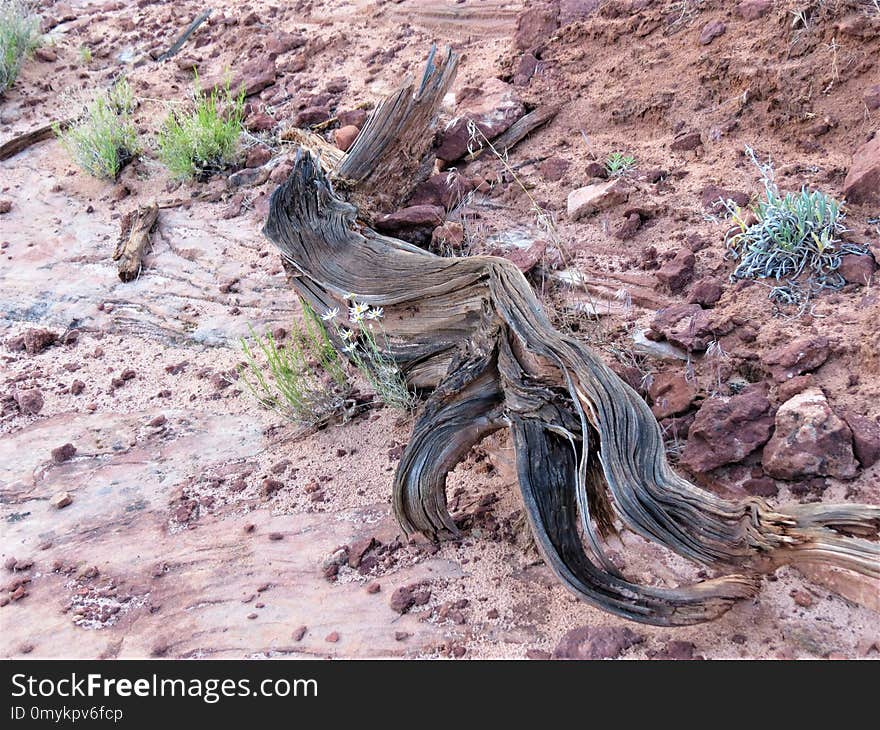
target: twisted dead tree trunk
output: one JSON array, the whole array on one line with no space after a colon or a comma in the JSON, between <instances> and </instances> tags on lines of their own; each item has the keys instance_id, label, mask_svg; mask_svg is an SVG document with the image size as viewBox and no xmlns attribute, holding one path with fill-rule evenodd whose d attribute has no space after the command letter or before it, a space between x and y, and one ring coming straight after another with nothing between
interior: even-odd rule
<instances>
[{"instance_id":1,"label":"twisted dead tree trunk","mask_svg":"<svg viewBox=\"0 0 880 730\"><path fill-rule=\"evenodd\" d=\"M402 163L410 186L413 171L423 170L430 122L454 72L456 58L450 52L437 64L433 56L419 88L409 84L378 108L349 154L328 174L309 150L301 149L289 179L274 192L264 233L279 247L293 274L294 289L318 312L345 306L347 293L355 292L359 301L384 308L389 351L411 385L429 391L394 479L394 510L403 528L435 539L458 533L446 507L446 474L486 435L503 427L511 430L525 509L542 555L566 587L590 603L629 619L659 625L686 625L718 617L736 601L756 593L758 572L783 563L823 562L880 577L880 550L871 540L880 526L880 507L865 505L796 505L779 512L757 497L730 502L698 488L675 473L667 463L660 428L646 403L583 343L554 329L526 279L512 263L497 257L445 258L380 234L358 222L359 209L336 191L333 180L340 180L362 200L364 189L390 200ZM702 564L743 572L676 588L644 586L627 581L604 554L601 538L615 532L619 525ZM395 143L395 134L404 141L405 154Z\"/></svg>"}]
</instances>

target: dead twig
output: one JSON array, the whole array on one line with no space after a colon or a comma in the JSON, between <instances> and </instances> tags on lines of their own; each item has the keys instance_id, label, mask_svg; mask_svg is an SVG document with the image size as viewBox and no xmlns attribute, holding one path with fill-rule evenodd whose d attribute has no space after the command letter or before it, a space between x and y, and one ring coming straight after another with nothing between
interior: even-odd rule
<instances>
[{"instance_id":1,"label":"dead twig","mask_svg":"<svg viewBox=\"0 0 880 730\"><path fill-rule=\"evenodd\" d=\"M143 257L150 243L150 233L158 221L159 206L155 201L148 206L139 208L131 211L124 216L121 223L120 237L113 255L113 260L118 261L118 269L119 277L124 283L136 278L141 270Z\"/></svg>"},{"instance_id":2,"label":"dead twig","mask_svg":"<svg viewBox=\"0 0 880 730\"><path fill-rule=\"evenodd\" d=\"M205 22L211 14L212 10L208 9L195 18L190 24L184 32L173 45L156 59L157 62L162 62L172 57L178 53L193 32L199 28L201 24Z\"/></svg>"},{"instance_id":3,"label":"dead twig","mask_svg":"<svg viewBox=\"0 0 880 730\"><path fill-rule=\"evenodd\" d=\"M28 148L40 142L53 137L55 133L55 129L65 129L71 124L71 120L65 120L57 123L53 122L26 133L17 136L0 145L0 161L8 159L18 154Z\"/></svg>"}]
</instances>

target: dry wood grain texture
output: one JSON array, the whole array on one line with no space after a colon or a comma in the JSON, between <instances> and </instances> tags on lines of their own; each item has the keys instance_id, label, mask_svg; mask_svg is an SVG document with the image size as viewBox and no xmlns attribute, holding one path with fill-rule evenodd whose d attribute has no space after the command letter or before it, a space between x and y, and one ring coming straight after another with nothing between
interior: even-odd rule
<instances>
[{"instance_id":1,"label":"dry wood grain texture","mask_svg":"<svg viewBox=\"0 0 880 730\"><path fill-rule=\"evenodd\" d=\"M571 591L593 604L628 619L659 625L683 625L713 619L757 591L759 572L783 563L826 563L874 577L880 575L880 550L872 540L880 526L880 507L868 505L794 505L778 511L759 498L730 501L698 488L677 474L667 462L660 428L645 401L615 375L585 343L554 329L526 278L512 263L498 257L440 257L402 241L383 236L363 224L363 210L387 210L405 198L426 163L425 154L440 100L452 79L457 59L450 51L439 61L433 51L420 86L408 83L376 109L354 146L329 175L309 149L301 149L289 179L274 192L264 233L279 247L291 271L294 289L318 312L345 305L347 292L356 293L358 301L384 308L389 350L410 384L427 394L394 478L394 509L403 529L435 539L458 534L446 507L446 474L487 434L505 427L512 433L523 500L537 544L549 566ZM735 573L676 588L636 585L621 575L603 551L603 538L622 527L700 563Z\"/></svg>"},{"instance_id":2,"label":"dry wood grain texture","mask_svg":"<svg viewBox=\"0 0 880 730\"><path fill-rule=\"evenodd\" d=\"M57 123L53 122L42 126L29 132L18 135L0 145L0 161L8 159L22 152L35 144L48 139L54 136L56 128L61 129L67 128L70 124L70 120L64 120Z\"/></svg>"},{"instance_id":3,"label":"dry wood grain texture","mask_svg":"<svg viewBox=\"0 0 880 730\"><path fill-rule=\"evenodd\" d=\"M120 236L112 258L118 262L118 268L119 278L125 282L135 279L141 271L144 256L150 244L150 233L158 221L159 205L155 202L147 206L143 206L126 214L123 218L120 227Z\"/></svg>"}]
</instances>

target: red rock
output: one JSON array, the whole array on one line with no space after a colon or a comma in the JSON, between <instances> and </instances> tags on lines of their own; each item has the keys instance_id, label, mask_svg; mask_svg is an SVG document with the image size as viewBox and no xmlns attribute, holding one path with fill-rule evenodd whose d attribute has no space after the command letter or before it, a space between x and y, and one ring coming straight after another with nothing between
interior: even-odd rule
<instances>
[{"instance_id":1,"label":"red rock","mask_svg":"<svg viewBox=\"0 0 880 730\"><path fill-rule=\"evenodd\" d=\"M12 200L5 198L0 198L0 215L4 215L9 213L12 209L13 205Z\"/></svg>"},{"instance_id":2,"label":"red rock","mask_svg":"<svg viewBox=\"0 0 880 730\"><path fill-rule=\"evenodd\" d=\"M587 178L591 178L608 179L608 172L605 166L599 162L593 161L586 164L584 171Z\"/></svg>"},{"instance_id":3,"label":"red rock","mask_svg":"<svg viewBox=\"0 0 880 730\"><path fill-rule=\"evenodd\" d=\"M614 179L606 182L596 183L576 189L570 192L567 199L567 210L569 219L573 221L613 207L627 201L633 189L621 179Z\"/></svg>"},{"instance_id":4,"label":"red rock","mask_svg":"<svg viewBox=\"0 0 880 730\"><path fill-rule=\"evenodd\" d=\"M807 374L796 376L780 384L777 388L777 398L779 402L784 402L807 389L816 386L815 379L812 374Z\"/></svg>"},{"instance_id":5,"label":"red rock","mask_svg":"<svg viewBox=\"0 0 880 730\"><path fill-rule=\"evenodd\" d=\"M559 0L559 5L560 11L559 18L560 26L564 26L574 22L583 20L594 14L601 4L601 0Z\"/></svg>"},{"instance_id":6,"label":"red rock","mask_svg":"<svg viewBox=\"0 0 880 730\"><path fill-rule=\"evenodd\" d=\"M271 541L279 541L284 539L283 533L277 532L270 532L268 535L268 539Z\"/></svg>"},{"instance_id":7,"label":"red rock","mask_svg":"<svg viewBox=\"0 0 880 730\"><path fill-rule=\"evenodd\" d=\"M772 478L764 476L765 477L750 478L743 483L742 487L747 494L754 496L765 498L773 497L778 494L778 486Z\"/></svg>"},{"instance_id":8,"label":"red rock","mask_svg":"<svg viewBox=\"0 0 880 730\"><path fill-rule=\"evenodd\" d=\"M34 57L43 62L55 62L57 59L57 53L52 49L48 47L39 47L34 52Z\"/></svg>"},{"instance_id":9,"label":"red rock","mask_svg":"<svg viewBox=\"0 0 880 730\"><path fill-rule=\"evenodd\" d=\"M518 15L514 37L514 45L519 50L528 50L539 46L545 43L559 27L559 6L555 3L546 3L525 10Z\"/></svg>"},{"instance_id":10,"label":"red rock","mask_svg":"<svg viewBox=\"0 0 880 730\"><path fill-rule=\"evenodd\" d=\"M354 126L361 129L366 121L368 114L366 110L362 109L356 109L339 112L337 114L337 120L341 126Z\"/></svg>"},{"instance_id":11,"label":"red rock","mask_svg":"<svg viewBox=\"0 0 880 730\"><path fill-rule=\"evenodd\" d=\"M716 38L722 36L726 31L726 25L720 21L709 21L703 28L700 34L699 41L701 45L708 45Z\"/></svg>"},{"instance_id":12,"label":"red rock","mask_svg":"<svg viewBox=\"0 0 880 730\"><path fill-rule=\"evenodd\" d=\"M65 462L73 458L77 451L76 447L70 443L65 443L64 445L54 448L51 452L52 459L55 463L60 464Z\"/></svg>"},{"instance_id":13,"label":"red rock","mask_svg":"<svg viewBox=\"0 0 880 730\"><path fill-rule=\"evenodd\" d=\"M460 223L453 221L447 221L433 230L431 240L432 246L436 249L442 251L447 249L454 251L459 250L463 245L465 236L463 227Z\"/></svg>"},{"instance_id":14,"label":"red rock","mask_svg":"<svg viewBox=\"0 0 880 730\"><path fill-rule=\"evenodd\" d=\"M390 601L390 607L398 613L403 614L415 605L415 599L413 595L413 590L409 587L404 586L397 589L393 592Z\"/></svg>"},{"instance_id":15,"label":"red rock","mask_svg":"<svg viewBox=\"0 0 880 730\"><path fill-rule=\"evenodd\" d=\"M880 460L880 425L876 421L851 411L847 411L842 415L852 433L854 454L862 467L867 468Z\"/></svg>"},{"instance_id":16,"label":"red rock","mask_svg":"<svg viewBox=\"0 0 880 730\"><path fill-rule=\"evenodd\" d=\"M338 632L335 631L330 633L325 637L325 641L329 643L336 643L340 640L340 636Z\"/></svg>"},{"instance_id":17,"label":"red rock","mask_svg":"<svg viewBox=\"0 0 880 730\"><path fill-rule=\"evenodd\" d=\"M270 478L264 478L261 483L261 493L264 498L269 498L275 493L283 488L284 484L278 480Z\"/></svg>"},{"instance_id":18,"label":"red rock","mask_svg":"<svg viewBox=\"0 0 880 730\"><path fill-rule=\"evenodd\" d=\"M634 237L642 225L642 220L639 214L634 212L625 215L619 224L614 228L614 236L619 240L628 240Z\"/></svg>"},{"instance_id":19,"label":"red rock","mask_svg":"<svg viewBox=\"0 0 880 730\"><path fill-rule=\"evenodd\" d=\"M456 171L449 171L432 176L417 186L407 204L411 206L429 205L442 207L449 210L457 206L475 186L472 180L463 176Z\"/></svg>"},{"instance_id":20,"label":"red rock","mask_svg":"<svg viewBox=\"0 0 880 730\"><path fill-rule=\"evenodd\" d=\"M85 383L80 380L75 380L71 383L70 390L71 395L79 395L84 391L85 387Z\"/></svg>"},{"instance_id":21,"label":"red rock","mask_svg":"<svg viewBox=\"0 0 880 730\"><path fill-rule=\"evenodd\" d=\"M252 61L241 68L233 72L231 79L224 72L205 80L203 87L206 93L216 92L224 94L228 81L231 95L235 96L244 90L245 96L252 96L275 83L276 71L274 58L267 57Z\"/></svg>"},{"instance_id":22,"label":"red rock","mask_svg":"<svg viewBox=\"0 0 880 730\"><path fill-rule=\"evenodd\" d=\"M772 9L773 5L773 0L745 0L738 4L736 8L737 12L742 19L748 21L759 19Z\"/></svg>"},{"instance_id":23,"label":"red rock","mask_svg":"<svg viewBox=\"0 0 880 730\"><path fill-rule=\"evenodd\" d=\"M42 410L44 403L44 399L41 390L34 388L28 389L20 389L15 391L14 398L20 410L24 414L33 415L37 414Z\"/></svg>"},{"instance_id":24,"label":"red rock","mask_svg":"<svg viewBox=\"0 0 880 730\"><path fill-rule=\"evenodd\" d=\"M352 568L358 568L367 552L380 544L376 540L373 536L357 541L352 546L348 555L348 565Z\"/></svg>"},{"instance_id":25,"label":"red rock","mask_svg":"<svg viewBox=\"0 0 880 730\"><path fill-rule=\"evenodd\" d=\"M513 84L516 86L527 86L537 69L538 65L538 60L532 52L526 52L521 56L514 73Z\"/></svg>"},{"instance_id":26,"label":"red rock","mask_svg":"<svg viewBox=\"0 0 880 730\"><path fill-rule=\"evenodd\" d=\"M716 337L716 328L708 313L696 304L676 304L658 311L651 323L649 332L655 340L664 339L676 346L689 351L701 351L706 349L710 342ZM719 330L717 334L724 334Z\"/></svg>"},{"instance_id":27,"label":"red rock","mask_svg":"<svg viewBox=\"0 0 880 730\"><path fill-rule=\"evenodd\" d=\"M298 642L303 639L307 632L307 626L300 626L292 633L292 637L294 641Z\"/></svg>"},{"instance_id":28,"label":"red rock","mask_svg":"<svg viewBox=\"0 0 880 730\"><path fill-rule=\"evenodd\" d=\"M367 587L367 593L371 594L375 594L381 592L381 585L376 582L372 582Z\"/></svg>"},{"instance_id":29,"label":"red rock","mask_svg":"<svg viewBox=\"0 0 880 730\"><path fill-rule=\"evenodd\" d=\"M259 167L255 168L245 168L237 171L229 175L227 181L230 188L245 187L256 187L266 182L270 178L271 171L264 167Z\"/></svg>"},{"instance_id":30,"label":"red rock","mask_svg":"<svg viewBox=\"0 0 880 730\"><path fill-rule=\"evenodd\" d=\"M334 134L335 143L338 148L343 151L348 151L355 141L359 133L359 128L353 125L348 125L337 129Z\"/></svg>"},{"instance_id":31,"label":"red rock","mask_svg":"<svg viewBox=\"0 0 880 730\"><path fill-rule=\"evenodd\" d=\"M875 134L872 140L865 144L855 152L851 165L843 184L843 191L848 203L853 204L880 205L880 134Z\"/></svg>"},{"instance_id":32,"label":"red rock","mask_svg":"<svg viewBox=\"0 0 880 730\"><path fill-rule=\"evenodd\" d=\"M525 654L527 659L536 660L549 660L552 656L550 652L544 650L534 649L528 649Z\"/></svg>"},{"instance_id":33,"label":"red rock","mask_svg":"<svg viewBox=\"0 0 880 730\"><path fill-rule=\"evenodd\" d=\"M728 189L712 184L702 187L700 194L701 202L704 208L712 213L719 213L725 208L721 201L731 200L739 206L744 208L750 203L750 197L747 193Z\"/></svg>"},{"instance_id":34,"label":"red rock","mask_svg":"<svg viewBox=\"0 0 880 730\"><path fill-rule=\"evenodd\" d=\"M668 660L693 660L696 648L693 642L678 640L673 640L668 642L663 649L654 656L655 659Z\"/></svg>"},{"instance_id":35,"label":"red rock","mask_svg":"<svg viewBox=\"0 0 880 730\"><path fill-rule=\"evenodd\" d=\"M276 119L270 115L265 113L256 113L249 116L245 121L245 125L248 130L256 132L267 131L274 129L278 123Z\"/></svg>"},{"instance_id":36,"label":"red rock","mask_svg":"<svg viewBox=\"0 0 880 730\"><path fill-rule=\"evenodd\" d=\"M820 388L811 388L785 402L776 414L774 435L764 448L762 463L764 470L768 475L779 479L793 480L816 476L830 476L846 480L856 476L858 469L853 452L851 431L844 421L833 412Z\"/></svg>"},{"instance_id":37,"label":"red rock","mask_svg":"<svg viewBox=\"0 0 880 730\"><path fill-rule=\"evenodd\" d=\"M40 328L41 329L30 329L24 332L23 339L24 348L27 353L31 355L38 354L44 350L58 342L59 338L58 334L49 330Z\"/></svg>"},{"instance_id":38,"label":"red rock","mask_svg":"<svg viewBox=\"0 0 880 730\"><path fill-rule=\"evenodd\" d=\"M722 295L722 284L721 280L709 277L698 279L691 287L687 299L688 303L698 304L706 307L710 307L719 301Z\"/></svg>"},{"instance_id":39,"label":"red rock","mask_svg":"<svg viewBox=\"0 0 880 730\"><path fill-rule=\"evenodd\" d=\"M390 233L397 233L404 230L422 227L434 228L442 223L446 212L441 206L423 205L418 205L401 209L393 213L378 218L375 225L379 231Z\"/></svg>"},{"instance_id":40,"label":"red rock","mask_svg":"<svg viewBox=\"0 0 880 730\"><path fill-rule=\"evenodd\" d=\"M781 383L794 377L817 369L827 360L832 350L827 337L801 338L788 344L782 345L764 354L762 362L777 383Z\"/></svg>"},{"instance_id":41,"label":"red rock","mask_svg":"<svg viewBox=\"0 0 880 730\"><path fill-rule=\"evenodd\" d=\"M60 510L72 503L73 499L69 492L64 491L56 494L49 500L50 505L55 508Z\"/></svg>"},{"instance_id":42,"label":"red rock","mask_svg":"<svg viewBox=\"0 0 880 730\"><path fill-rule=\"evenodd\" d=\"M269 179L274 184L279 185L286 181L293 169L294 163L288 159L279 163L271 172Z\"/></svg>"},{"instance_id":43,"label":"red rock","mask_svg":"<svg viewBox=\"0 0 880 730\"><path fill-rule=\"evenodd\" d=\"M872 110L880 109L880 84L875 84L865 89L863 96L864 101L869 110L874 111Z\"/></svg>"},{"instance_id":44,"label":"red rock","mask_svg":"<svg viewBox=\"0 0 880 730\"><path fill-rule=\"evenodd\" d=\"M276 31L268 36L266 43L266 50L269 55L273 57L278 56L305 45L307 40L304 35L297 33L291 33L283 31Z\"/></svg>"},{"instance_id":45,"label":"red rock","mask_svg":"<svg viewBox=\"0 0 880 730\"><path fill-rule=\"evenodd\" d=\"M537 240L527 248L512 247L503 251L499 255L515 264L521 272L527 273L533 269L536 265L542 261L547 249L547 241L543 240Z\"/></svg>"},{"instance_id":46,"label":"red rock","mask_svg":"<svg viewBox=\"0 0 880 730\"><path fill-rule=\"evenodd\" d=\"M245 168L258 168L266 164L272 157L272 151L268 148L262 145L257 145L248 150L245 163Z\"/></svg>"},{"instance_id":47,"label":"red rock","mask_svg":"<svg viewBox=\"0 0 880 730\"><path fill-rule=\"evenodd\" d=\"M693 383L689 381L681 374L668 372L654 375L647 391L653 404L652 411L658 420L688 411L696 396L696 389Z\"/></svg>"},{"instance_id":48,"label":"red rock","mask_svg":"<svg viewBox=\"0 0 880 730\"><path fill-rule=\"evenodd\" d=\"M804 591L794 590L791 595L797 605L801 607L808 608L814 605L814 599L810 594Z\"/></svg>"},{"instance_id":49,"label":"red rock","mask_svg":"<svg viewBox=\"0 0 880 730\"><path fill-rule=\"evenodd\" d=\"M539 163L539 171L545 181L550 182L556 182L560 180L564 177L570 166L570 162L564 158L558 157L550 157Z\"/></svg>"},{"instance_id":50,"label":"red rock","mask_svg":"<svg viewBox=\"0 0 880 730\"><path fill-rule=\"evenodd\" d=\"M841 257L841 263L838 271L848 283L858 284L864 286L868 286L872 281L877 265L871 253L867 253L863 255L857 255L849 254Z\"/></svg>"},{"instance_id":51,"label":"red rock","mask_svg":"<svg viewBox=\"0 0 880 730\"><path fill-rule=\"evenodd\" d=\"M394 635L395 641L403 641L410 637L412 633L401 631L396 631Z\"/></svg>"},{"instance_id":52,"label":"red rock","mask_svg":"<svg viewBox=\"0 0 880 730\"><path fill-rule=\"evenodd\" d=\"M583 626L569 631L561 638L552 655L553 659L608 659L615 658L631 647L644 641L644 637L627 627L599 627Z\"/></svg>"},{"instance_id":53,"label":"red rock","mask_svg":"<svg viewBox=\"0 0 880 730\"><path fill-rule=\"evenodd\" d=\"M478 135L473 140L467 125L472 121L486 139L491 140L504 132L525 113L525 106L516 96L514 87L494 78L489 78L478 87L467 87L462 90L461 110L455 120L440 131L438 145L434 151L437 157L446 162L452 162L480 148L486 142Z\"/></svg>"},{"instance_id":54,"label":"red rock","mask_svg":"<svg viewBox=\"0 0 880 730\"><path fill-rule=\"evenodd\" d=\"M741 394L726 398L711 398L704 401L689 431L688 440L682 453L681 463L695 473L703 473L723 465L738 462L766 443L770 437L773 426L773 418L770 412L770 403L764 391L759 388L751 388Z\"/></svg>"},{"instance_id":55,"label":"red rock","mask_svg":"<svg viewBox=\"0 0 880 730\"><path fill-rule=\"evenodd\" d=\"M676 137L670 145L670 150L678 152L692 151L703 145L700 132L693 131Z\"/></svg>"},{"instance_id":56,"label":"red rock","mask_svg":"<svg viewBox=\"0 0 880 730\"><path fill-rule=\"evenodd\" d=\"M656 273L658 280L669 288L673 293L677 293L683 290L686 285L690 282L693 276L695 263L695 255L688 249L684 248L679 250L675 257L664 264Z\"/></svg>"}]
</instances>

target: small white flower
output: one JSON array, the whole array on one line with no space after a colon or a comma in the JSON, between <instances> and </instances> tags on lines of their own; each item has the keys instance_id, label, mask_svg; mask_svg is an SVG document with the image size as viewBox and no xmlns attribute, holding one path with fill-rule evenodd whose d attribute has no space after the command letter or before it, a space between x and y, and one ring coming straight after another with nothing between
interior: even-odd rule
<instances>
[{"instance_id":1,"label":"small white flower","mask_svg":"<svg viewBox=\"0 0 880 730\"><path fill-rule=\"evenodd\" d=\"M326 322L333 321L338 316L339 312L339 308L333 308L327 310L325 314L321 315L321 319Z\"/></svg>"},{"instance_id":2,"label":"small white flower","mask_svg":"<svg viewBox=\"0 0 880 730\"><path fill-rule=\"evenodd\" d=\"M376 320L381 319L384 315L384 311L382 307L376 307L369 310L365 315L367 319Z\"/></svg>"},{"instance_id":3,"label":"small white flower","mask_svg":"<svg viewBox=\"0 0 880 730\"><path fill-rule=\"evenodd\" d=\"M353 339L354 333L352 330L346 329L342 329L340 332L340 336L343 340L347 342Z\"/></svg>"},{"instance_id":4,"label":"small white flower","mask_svg":"<svg viewBox=\"0 0 880 730\"><path fill-rule=\"evenodd\" d=\"M357 323L361 322L364 318L369 309L368 305L362 303L354 302L354 304L349 307L349 317L350 321Z\"/></svg>"},{"instance_id":5,"label":"small white flower","mask_svg":"<svg viewBox=\"0 0 880 730\"><path fill-rule=\"evenodd\" d=\"M355 343L351 343L346 346L342 348L342 352L346 354L350 354L354 352L356 349L356 345Z\"/></svg>"}]
</instances>

